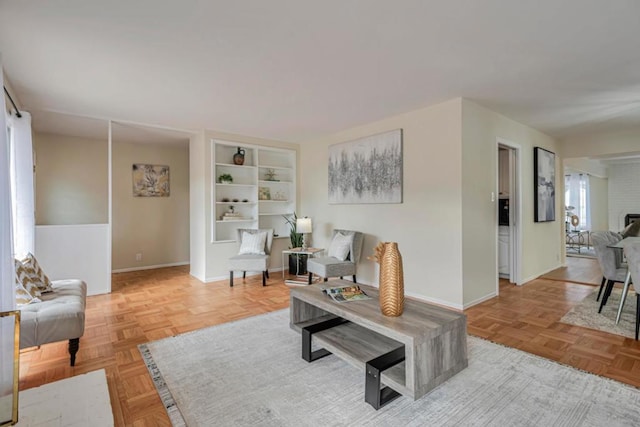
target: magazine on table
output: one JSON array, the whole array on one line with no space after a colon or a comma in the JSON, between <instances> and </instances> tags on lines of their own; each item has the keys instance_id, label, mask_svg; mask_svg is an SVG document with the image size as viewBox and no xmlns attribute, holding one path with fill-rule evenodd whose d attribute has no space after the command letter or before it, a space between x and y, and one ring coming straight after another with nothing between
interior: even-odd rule
<instances>
[{"instance_id":1,"label":"magazine on table","mask_svg":"<svg viewBox=\"0 0 640 427\"><path fill-rule=\"evenodd\" d=\"M331 287L323 288L323 292L333 299L335 301L340 303L345 302L353 301L371 299L358 285L345 285L347 286Z\"/></svg>"}]
</instances>

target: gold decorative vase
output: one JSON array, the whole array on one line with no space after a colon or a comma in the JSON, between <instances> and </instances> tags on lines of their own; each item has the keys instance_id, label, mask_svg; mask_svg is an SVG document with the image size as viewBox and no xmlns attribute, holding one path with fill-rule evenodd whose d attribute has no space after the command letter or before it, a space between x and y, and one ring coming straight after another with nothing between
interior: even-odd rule
<instances>
[{"instance_id":1,"label":"gold decorative vase","mask_svg":"<svg viewBox=\"0 0 640 427\"><path fill-rule=\"evenodd\" d=\"M382 314L386 316L395 317L399 316L403 313L404 305L404 287L402 258L396 242L380 242L376 248L376 253L375 257L380 265L379 302Z\"/></svg>"}]
</instances>

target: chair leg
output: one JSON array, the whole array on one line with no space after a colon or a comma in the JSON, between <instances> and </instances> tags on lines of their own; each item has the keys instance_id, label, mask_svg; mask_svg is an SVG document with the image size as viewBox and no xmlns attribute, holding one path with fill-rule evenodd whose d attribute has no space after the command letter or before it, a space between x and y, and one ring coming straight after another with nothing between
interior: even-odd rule
<instances>
[{"instance_id":1,"label":"chair leg","mask_svg":"<svg viewBox=\"0 0 640 427\"><path fill-rule=\"evenodd\" d=\"M311 285L313 280L313 274L314 273L310 272L308 274L308 284Z\"/></svg>"},{"instance_id":2,"label":"chair leg","mask_svg":"<svg viewBox=\"0 0 640 427\"><path fill-rule=\"evenodd\" d=\"M243 271L243 279L246 279L246 271Z\"/></svg>"},{"instance_id":3,"label":"chair leg","mask_svg":"<svg viewBox=\"0 0 640 427\"><path fill-rule=\"evenodd\" d=\"M234 274L233 271L230 271L230 283L229 281L230 287L233 287L233 278Z\"/></svg>"},{"instance_id":4,"label":"chair leg","mask_svg":"<svg viewBox=\"0 0 640 427\"><path fill-rule=\"evenodd\" d=\"M266 278L269 279L270 278L269 275L269 271L267 270L265 271L266 275Z\"/></svg>"},{"instance_id":5,"label":"chair leg","mask_svg":"<svg viewBox=\"0 0 640 427\"><path fill-rule=\"evenodd\" d=\"M601 284L598 295L596 301L599 301L604 287L606 281L605 277L603 277L601 283Z\"/></svg>"},{"instance_id":6,"label":"chair leg","mask_svg":"<svg viewBox=\"0 0 640 427\"><path fill-rule=\"evenodd\" d=\"M607 301L613 287L614 283L611 279L607 283L607 285L599 308L598 313L601 313L602 308L603 308Z\"/></svg>"},{"instance_id":7,"label":"chair leg","mask_svg":"<svg viewBox=\"0 0 640 427\"><path fill-rule=\"evenodd\" d=\"M76 339L70 339L69 342L68 349L70 356L70 366L75 366L75 363L76 355L79 349L79 338L74 338ZM637 337L637 332L636 335Z\"/></svg>"},{"instance_id":8,"label":"chair leg","mask_svg":"<svg viewBox=\"0 0 640 427\"><path fill-rule=\"evenodd\" d=\"M353 278L353 282L356 283L357 283L356 276L354 273Z\"/></svg>"},{"instance_id":9,"label":"chair leg","mask_svg":"<svg viewBox=\"0 0 640 427\"><path fill-rule=\"evenodd\" d=\"M640 293L637 293L637 305L636 316L636 320L635 337L636 341L638 340L640 328Z\"/></svg>"},{"instance_id":10,"label":"chair leg","mask_svg":"<svg viewBox=\"0 0 640 427\"><path fill-rule=\"evenodd\" d=\"M266 286L266 271L263 271L262 274L262 285L265 286Z\"/></svg>"}]
</instances>

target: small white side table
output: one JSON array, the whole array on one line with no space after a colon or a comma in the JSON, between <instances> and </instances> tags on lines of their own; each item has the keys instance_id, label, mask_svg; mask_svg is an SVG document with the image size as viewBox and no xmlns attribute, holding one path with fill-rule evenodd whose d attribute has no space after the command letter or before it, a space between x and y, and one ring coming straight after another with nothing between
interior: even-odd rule
<instances>
[{"instance_id":1,"label":"small white side table","mask_svg":"<svg viewBox=\"0 0 640 427\"><path fill-rule=\"evenodd\" d=\"M297 248L287 249L282 251L282 276L284 280L285 274L284 272L285 268L285 255L290 255L292 254L298 257L301 255L307 255L311 258L324 251L324 249L320 248L309 248L303 249L299 247Z\"/></svg>"}]
</instances>

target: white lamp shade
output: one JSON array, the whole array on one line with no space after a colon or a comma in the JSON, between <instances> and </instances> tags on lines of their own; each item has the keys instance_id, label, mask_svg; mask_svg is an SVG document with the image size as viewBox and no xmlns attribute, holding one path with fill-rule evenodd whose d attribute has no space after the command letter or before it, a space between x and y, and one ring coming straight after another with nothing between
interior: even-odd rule
<instances>
[{"instance_id":1,"label":"white lamp shade","mask_svg":"<svg viewBox=\"0 0 640 427\"><path fill-rule=\"evenodd\" d=\"M296 221L296 229L297 233L311 233L312 231L312 226L311 219L307 217L303 217L305 218L298 218Z\"/></svg>"}]
</instances>

